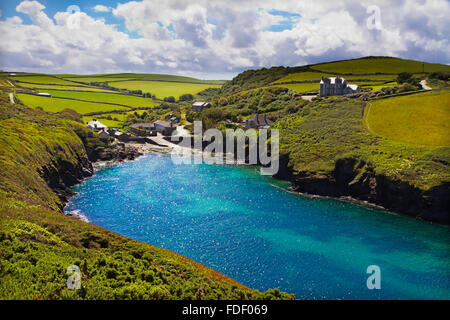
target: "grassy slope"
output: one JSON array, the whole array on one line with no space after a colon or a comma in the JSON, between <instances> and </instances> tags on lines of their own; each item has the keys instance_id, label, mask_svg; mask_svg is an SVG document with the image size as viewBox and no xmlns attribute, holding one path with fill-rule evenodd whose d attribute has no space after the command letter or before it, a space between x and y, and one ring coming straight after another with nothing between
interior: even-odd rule
<instances>
[{"instance_id":1,"label":"grassy slope","mask_svg":"<svg viewBox=\"0 0 450 320\"><path fill-rule=\"evenodd\" d=\"M369 114L367 118L370 125L371 130L380 135L395 141L401 141L410 144L445 146L450 146L450 91L432 92L375 101L371 105Z\"/></svg>"},{"instance_id":2,"label":"grassy slope","mask_svg":"<svg viewBox=\"0 0 450 320\"><path fill-rule=\"evenodd\" d=\"M104 112L116 110L128 110L129 108L123 106L107 104L91 102L84 102L66 99L51 98L32 95L26 94L18 94L19 99L25 104L29 106L34 108L38 107L42 107L45 111L52 112L59 112L67 108L72 109L76 111L81 114L84 114L94 112Z\"/></svg>"},{"instance_id":3,"label":"grassy slope","mask_svg":"<svg viewBox=\"0 0 450 320\"><path fill-rule=\"evenodd\" d=\"M149 92L155 95L157 98L162 99L166 97L172 96L178 99L180 95L187 94L195 94L208 88L213 87L217 88L221 86L219 85L205 84L189 83L157 81L124 81L120 82L112 82L108 85L118 88L123 88L131 90L141 90L144 92Z\"/></svg>"},{"instance_id":4,"label":"grassy slope","mask_svg":"<svg viewBox=\"0 0 450 320\"><path fill-rule=\"evenodd\" d=\"M331 175L337 160L347 158L362 160L372 165L376 173L384 175L394 180L405 181L421 189L426 190L450 181L450 173L448 165L450 145L444 147L411 145L397 142L373 135L365 128L362 122L362 112L364 104L357 100L348 99L343 101L331 100L305 106L296 114L281 119L274 126L280 129L281 145L281 152L289 154L290 162L294 170L301 173Z\"/></svg>"},{"instance_id":5,"label":"grassy slope","mask_svg":"<svg viewBox=\"0 0 450 320\"><path fill-rule=\"evenodd\" d=\"M158 104L150 99L140 97L127 95L123 94L105 93L94 93L78 92L70 91L50 90L45 91L49 93L56 97L62 97L81 100L110 103L121 104L131 107L152 107Z\"/></svg>"},{"instance_id":6,"label":"grassy slope","mask_svg":"<svg viewBox=\"0 0 450 320\"><path fill-rule=\"evenodd\" d=\"M2 170L0 177L0 281L0 299L190 299L293 298L276 290L261 293L251 290L213 270L172 252L128 239L96 226L69 218L59 211L60 201L39 174L45 168L60 170L62 165L75 165L82 159L86 159L86 153L80 136L85 136L87 128L77 123L48 113L18 105L9 105L7 95L1 95L0 100L0 163ZM66 288L67 267L74 264L80 267L82 274L82 290L71 291Z\"/></svg>"},{"instance_id":7,"label":"grassy slope","mask_svg":"<svg viewBox=\"0 0 450 320\"><path fill-rule=\"evenodd\" d=\"M422 62L418 61L387 57L373 58L368 57L359 59L340 61L311 65L311 69L329 73L348 74L364 74L387 73L399 73L403 72L418 73L422 72ZM425 72L444 71L450 71L450 66L439 64L424 63Z\"/></svg>"}]
</instances>

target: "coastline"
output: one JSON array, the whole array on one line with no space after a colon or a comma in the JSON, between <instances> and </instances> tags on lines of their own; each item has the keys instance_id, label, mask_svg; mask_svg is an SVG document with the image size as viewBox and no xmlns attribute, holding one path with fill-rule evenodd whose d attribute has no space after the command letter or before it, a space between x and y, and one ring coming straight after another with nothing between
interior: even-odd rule
<instances>
[{"instance_id":1,"label":"coastline","mask_svg":"<svg viewBox=\"0 0 450 320\"><path fill-rule=\"evenodd\" d=\"M131 143L125 143L125 150L128 150L132 158L114 157L109 160L99 160L92 162L93 172L91 176L86 177L77 183L71 186L72 187L95 175L95 171L106 166L114 165L125 162L134 161L140 158L146 154L150 154L154 153L161 154L168 154L175 148L183 148L187 149L194 154L199 152L203 153L203 151L194 150L191 148L185 147L181 147L168 141L171 145L164 147L147 143L143 144ZM338 196L317 194L296 190L295 183L286 177L282 177L275 175L270 178L290 183L288 188L283 188L273 185L273 187L282 189L282 190L305 198L314 199L327 199L350 203L377 210L385 211L385 213L397 215L410 218L432 224L436 223L436 222L423 219L411 216L390 210L383 206L372 202L347 195ZM64 201L63 214L87 223L90 223L89 219L77 210L76 210L66 214L65 209L69 203L71 198L77 195L72 191L72 195ZM248 164L233 163L229 165L236 166L248 166ZM443 225L447 224L437 223Z\"/></svg>"}]
</instances>

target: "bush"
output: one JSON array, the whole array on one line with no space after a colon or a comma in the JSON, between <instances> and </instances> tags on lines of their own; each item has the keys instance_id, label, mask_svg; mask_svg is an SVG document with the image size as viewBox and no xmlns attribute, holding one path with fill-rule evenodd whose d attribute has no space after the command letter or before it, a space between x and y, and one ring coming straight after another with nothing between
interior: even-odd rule
<instances>
[{"instance_id":1,"label":"bush","mask_svg":"<svg viewBox=\"0 0 450 320\"><path fill-rule=\"evenodd\" d=\"M175 98L172 96L171 96L164 98L164 101L167 102L172 103L176 102Z\"/></svg>"}]
</instances>

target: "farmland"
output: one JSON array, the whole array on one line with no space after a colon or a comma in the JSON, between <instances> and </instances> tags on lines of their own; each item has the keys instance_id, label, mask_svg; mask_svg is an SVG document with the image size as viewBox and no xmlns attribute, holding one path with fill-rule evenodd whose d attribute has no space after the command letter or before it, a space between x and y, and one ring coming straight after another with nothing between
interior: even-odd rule
<instances>
[{"instance_id":1,"label":"farmland","mask_svg":"<svg viewBox=\"0 0 450 320\"><path fill-rule=\"evenodd\" d=\"M54 90L47 90L46 92L50 93L53 97L60 97L78 100L83 100L95 102L100 102L117 104L126 106L139 108L140 107L152 107L158 104L150 99L134 96L116 93L89 92L66 91Z\"/></svg>"},{"instance_id":2,"label":"farmland","mask_svg":"<svg viewBox=\"0 0 450 320\"><path fill-rule=\"evenodd\" d=\"M311 72L305 71L307 72L302 72L290 74L274 82L274 84L287 82L308 81L319 81L323 77L337 76L333 73L315 72ZM369 75L346 75L344 79L351 80L359 80L388 81L394 79L397 75L383 75L371 74Z\"/></svg>"},{"instance_id":3,"label":"farmland","mask_svg":"<svg viewBox=\"0 0 450 320\"><path fill-rule=\"evenodd\" d=\"M441 92L433 92L407 96L385 99L373 102L370 108L370 113L366 115L371 129L375 133L392 140L421 145L446 146L450 146L450 91Z\"/></svg>"},{"instance_id":4,"label":"farmland","mask_svg":"<svg viewBox=\"0 0 450 320\"><path fill-rule=\"evenodd\" d=\"M366 58L350 60L338 61L335 62L318 64L309 66L311 69L329 73L346 74L367 74L386 73L397 74L402 72L419 73L423 72L446 71L450 71L450 66L440 64L424 63L412 60L407 60L396 58L381 57L379 58Z\"/></svg>"},{"instance_id":5,"label":"farmland","mask_svg":"<svg viewBox=\"0 0 450 320\"><path fill-rule=\"evenodd\" d=\"M142 90L142 92L148 92L155 95L157 99L162 99L166 97L172 96L176 98L184 94L195 94L208 88L218 88L222 86L220 85L202 84L194 83L168 82L170 81L143 81L139 80L137 81L132 81L112 82L108 85L118 88L132 90Z\"/></svg>"},{"instance_id":6,"label":"farmland","mask_svg":"<svg viewBox=\"0 0 450 320\"><path fill-rule=\"evenodd\" d=\"M32 108L41 107L46 111L51 112L59 112L65 109L72 109L76 111L81 114L96 112L104 112L116 110L128 110L129 108L117 105L105 104L104 103L86 102L79 101L67 99L60 99L54 97L50 98L27 94L17 94L18 97L22 103Z\"/></svg>"},{"instance_id":7,"label":"farmland","mask_svg":"<svg viewBox=\"0 0 450 320\"><path fill-rule=\"evenodd\" d=\"M38 84L24 83L20 82L15 85L20 87L45 91L48 89L49 90L70 90L74 91L95 92L108 92L112 93L116 91L113 91L104 89L90 86L82 86L80 85L76 86L60 85L42 84Z\"/></svg>"},{"instance_id":8,"label":"farmland","mask_svg":"<svg viewBox=\"0 0 450 320\"><path fill-rule=\"evenodd\" d=\"M62 79L57 77L44 75L34 75L32 76L20 76L12 77L12 79L19 82L23 82L41 84L62 85L70 85L79 86L78 84L73 82Z\"/></svg>"}]
</instances>

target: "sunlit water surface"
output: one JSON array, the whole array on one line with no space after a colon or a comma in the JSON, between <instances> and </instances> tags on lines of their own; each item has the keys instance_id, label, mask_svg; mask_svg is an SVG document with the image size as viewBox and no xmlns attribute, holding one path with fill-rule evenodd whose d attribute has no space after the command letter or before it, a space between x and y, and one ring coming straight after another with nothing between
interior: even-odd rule
<instances>
[{"instance_id":1,"label":"sunlit water surface","mask_svg":"<svg viewBox=\"0 0 450 320\"><path fill-rule=\"evenodd\" d=\"M104 168L75 188L78 193L67 206L66 211L78 210L93 223L128 237L177 252L221 272L252 288L263 290L276 287L296 295L300 299L450 299L450 277L449 228L423 222L354 204L328 199L311 199L287 192L284 183L259 175L257 168L200 164L175 165L167 155L149 154L135 161ZM381 290L368 290L366 283L368 275L365 271L370 264L381 268Z\"/></svg>"}]
</instances>

